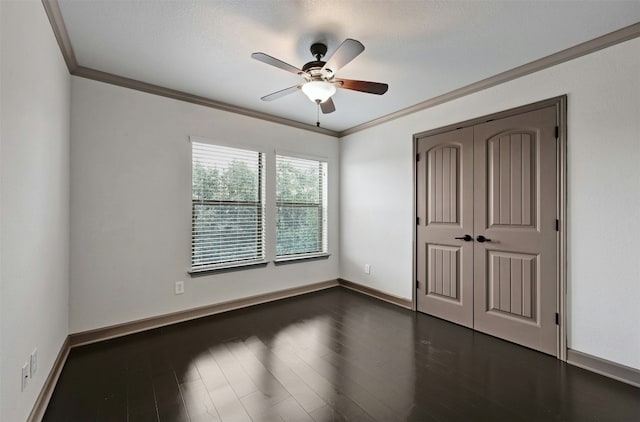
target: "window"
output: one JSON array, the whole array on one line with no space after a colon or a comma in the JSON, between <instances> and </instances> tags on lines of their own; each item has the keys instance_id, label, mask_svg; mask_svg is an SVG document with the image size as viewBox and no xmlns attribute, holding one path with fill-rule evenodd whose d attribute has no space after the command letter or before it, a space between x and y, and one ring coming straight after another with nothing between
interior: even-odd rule
<instances>
[{"instance_id":1,"label":"window","mask_svg":"<svg viewBox=\"0 0 640 422\"><path fill-rule=\"evenodd\" d=\"M264 199L263 154L255 151L192 142L192 271L212 269L256 262L264 259Z\"/></svg>"},{"instance_id":2,"label":"window","mask_svg":"<svg viewBox=\"0 0 640 422\"><path fill-rule=\"evenodd\" d=\"M327 163L319 161L276 155L276 196L277 210L276 233L276 258L290 258L299 257L303 254L321 254L327 252Z\"/></svg>"}]
</instances>

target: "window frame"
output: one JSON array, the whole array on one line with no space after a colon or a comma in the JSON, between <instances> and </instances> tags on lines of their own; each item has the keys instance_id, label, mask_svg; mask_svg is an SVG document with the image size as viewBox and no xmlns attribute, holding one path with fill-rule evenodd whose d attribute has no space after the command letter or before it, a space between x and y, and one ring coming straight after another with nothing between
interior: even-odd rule
<instances>
[{"instance_id":1,"label":"window frame","mask_svg":"<svg viewBox=\"0 0 640 422\"><path fill-rule=\"evenodd\" d=\"M328 188L329 160L325 157L312 156L299 154L293 152L280 150L275 152L274 158L275 176L275 208L276 212L275 219L276 230L275 237L275 257L274 261L276 264L302 260L306 260L318 258L326 258L330 256L328 249L329 240L328 230L329 226L328 219ZM289 207L312 208L318 209L318 243L319 249L314 251L278 255L277 251L278 247L278 235L277 231L278 209L282 206ZM286 159L302 160L313 161L317 163L319 173L318 182L318 202L305 202L279 201L277 191L278 179L279 175L278 168L278 161L279 157Z\"/></svg>"},{"instance_id":2,"label":"window frame","mask_svg":"<svg viewBox=\"0 0 640 422\"><path fill-rule=\"evenodd\" d=\"M265 265L269 262L266 258L267 250L266 228L267 224L266 219L266 153L257 147L232 143L217 142L192 136L189 138L191 146L191 176L190 180L191 186L191 260L189 273L193 275L221 270L238 269L260 265ZM206 264L195 265L194 257L196 243L195 238L196 207L201 205L218 206L244 206L255 207L257 216L256 227L256 243L259 254L253 258L230 260ZM195 167L195 162L193 158L194 144L200 144L206 146L228 148L257 154L257 174L258 178L257 195L257 201L240 201L201 199L194 198L193 183L193 171Z\"/></svg>"}]
</instances>

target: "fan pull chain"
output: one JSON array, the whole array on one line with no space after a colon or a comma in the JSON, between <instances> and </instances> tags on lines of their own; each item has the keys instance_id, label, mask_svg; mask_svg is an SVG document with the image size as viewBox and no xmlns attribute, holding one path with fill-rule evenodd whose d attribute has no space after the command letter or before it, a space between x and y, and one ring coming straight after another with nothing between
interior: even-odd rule
<instances>
[{"instance_id":1,"label":"fan pull chain","mask_svg":"<svg viewBox=\"0 0 640 422\"><path fill-rule=\"evenodd\" d=\"M316 126L319 127L320 127L319 117L320 113L320 101L318 100L316 100L317 108L317 119Z\"/></svg>"}]
</instances>

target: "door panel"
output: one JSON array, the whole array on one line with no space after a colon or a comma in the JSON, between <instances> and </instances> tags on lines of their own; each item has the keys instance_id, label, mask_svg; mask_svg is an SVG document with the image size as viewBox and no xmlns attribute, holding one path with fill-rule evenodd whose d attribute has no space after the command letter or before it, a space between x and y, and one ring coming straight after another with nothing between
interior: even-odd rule
<instances>
[{"instance_id":1,"label":"door panel","mask_svg":"<svg viewBox=\"0 0 640 422\"><path fill-rule=\"evenodd\" d=\"M418 158L416 175L417 201L417 216L419 220L417 227L417 307L419 311L449 320L468 327L473 327L473 243L454 238L473 234L473 128L465 128L419 139L417 143Z\"/></svg>"},{"instance_id":2,"label":"door panel","mask_svg":"<svg viewBox=\"0 0 640 422\"><path fill-rule=\"evenodd\" d=\"M530 194L535 191L535 179L531 173L536 161L534 148L535 144L535 134L531 133L511 133L497 136L489 140L487 144L488 151L487 156L488 185L489 213L489 226L494 227L502 225L506 227L515 226L531 226L535 220L536 198Z\"/></svg>"},{"instance_id":3,"label":"door panel","mask_svg":"<svg viewBox=\"0 0 640 422\"><path fill-rule=\"evenodd\" d=\"M536 281L536 255L520 254L493 251L488 253L487 283L488 291L488 311L505 313L535 322L535 312L536 305L535 301Z\"/></svg>"},{"instance_id":4,"label":"door panel","mask_svg":"<svg viewBox=\"0 0 640 422\"><path fill-rule=\"evenodd\" d=\"M427 244L427 269L428 273L427 278L427 286L428 290L427 294L433 295L437 295L459 301L458 293L460 289L459 284L458 271L460 263L460 248L440 245Z\"/></svg>"},{"instance_id":5,"label":"door panel","mask_svg":"<svg viewBox=\"0 0 640 422\"><path fill-rule=\"evenodd\" d=\"M556 115L555 106L477 125L474 130L474 223L476 240L474 244L474 329L485 332L553 355L557 354L557 328L555 322L557 295L557 233L555 228L556 216L556 146L555 137ZM491 240L484 242L477 241L479 235Z\"/></svg>"},{"instance_id":6,"label":"door panel","mask_svg":"<svg viewBox=\"0 0 640 422\"><path fill-rule=\"evenodd\" d=\"M428 219L427 223L431 224L438 223L459 223L458 219L457 198L459 194L458 176L458 147L454 146L443 146L427 151L427 157L428 161L427 165L429 186L428 211Z\"/></svg>"}]
</instances>

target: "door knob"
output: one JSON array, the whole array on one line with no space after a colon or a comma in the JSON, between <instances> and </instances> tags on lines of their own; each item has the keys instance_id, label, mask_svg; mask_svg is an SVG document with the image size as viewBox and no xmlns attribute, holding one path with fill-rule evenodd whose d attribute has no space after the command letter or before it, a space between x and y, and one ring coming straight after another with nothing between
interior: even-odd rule
<instances>
[{"instance_id":1,"label":"door knob","mask_svg":"<svg viewBox=\"0 0 640 422\"><path fill-rule=\"evenodd\" d=\"M491 239L487 238L482 235L478 235L476 239L478 242L482 243L487 242L491 242Z\"/></svg>"},{"instance_id":2,"label":"door knob","mask_svg":"<svg viewBox=\"0 0 640 422\"><path fill-rule=\"evenodd\" d=\"M455 239L463 240L467 242L473 240L472 236L468 234L463 235L465 236L459 237L455 237Z\"/></svg>"}]
</instances>

